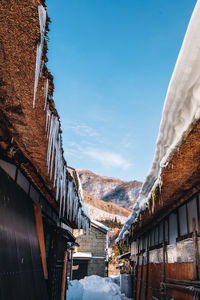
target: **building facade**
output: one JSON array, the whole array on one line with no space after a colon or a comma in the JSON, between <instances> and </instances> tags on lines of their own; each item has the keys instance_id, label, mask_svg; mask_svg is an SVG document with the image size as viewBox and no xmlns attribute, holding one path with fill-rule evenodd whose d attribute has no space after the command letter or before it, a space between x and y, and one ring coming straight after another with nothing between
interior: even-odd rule
<instances>
[{"instance_id":1,"label":"building facade","mask_svg":"<svg viewBox=\"0 0 200 300\"><path fill-rule=\"evenodd\" d=\"M82 231L74 230L73 233L79 246L75 248L73 256L73 265L81 267L73 271L73 279L80 279L86 277L84 276L96 275L104 277L106 275L108 256L108 233L109 229L101 223L92 220L91 225L91 229L88 236ZM84 271L82 270L84 265Z\"/></svg>"},{"instance_id":2,"label":"building facade","mask_svg":"<svg viewBox=\"0 0 200 300\"><path fill-rule=\"evenodd\" d=\"M68 171L66 162L63 155L61 131L61 126L53 98L53 77L46 66L47 58L46 54L47 48L48 18L45 1L21 1L10 0L0 2L1 25L0 30L0 165L0 263L0 299L9 300L46 299L50 300L65 299L67 264L69 260L68 253L73 246L75 239L72 232L72 228L81 228L88 232L90 224L89 217L82 201L81 186Z\"/></svg>"},{"instance_id":3,"label":"building facade","mask_svg":"<svg viewBox=\"0 0 200 300\"><path fill-rule=\"evenodd\" d=\"M199 159L200 151L200 95L199 91L200 83L200 39L199 35L200 25L200 1L197 1L172 77L169 86L164 106L160 128L152 167L145 180L138 200L118 239L118 246L126 244L131 250L131 260L133 280L133 299L199 299L200 295L199 265L200 251L200 242L199 238L200 230L200 167Z\"/></svg>"}]
</instances>

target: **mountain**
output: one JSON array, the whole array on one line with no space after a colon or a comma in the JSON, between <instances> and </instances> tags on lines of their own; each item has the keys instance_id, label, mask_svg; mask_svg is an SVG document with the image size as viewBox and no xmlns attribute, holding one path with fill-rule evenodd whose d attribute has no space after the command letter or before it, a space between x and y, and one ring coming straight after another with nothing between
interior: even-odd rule
<instances>
[{"instance_id":1,"label":"mountain","mask_svg":"<svg viewBox=\"0 0 200 300\"><path fill-rule=\"evenodd\" d=\"M86 205L87 205L89 212L91 218L98 221L105 220L112 220L112 221L116 220L121 223L124 224L125 221L130 214L132 210L128 208L124 208L114 203L110 202L106 202L102 200L98 199L94 197L84 190L83 191L83 200Z\"/></svg>"},{"instance_id":2,"label":"mountain","mask_svg":"<svg viewBox=\"0 0 200 300\"><path fill-rule=\"evenodd\" d=\"M139 191L142 185L142 182L136 181L123 181L119 179L110 177L106 177L101 175L96 174L88 170L79 170L78 172L82 185L83 189L93 196L106 202L110 202L115 203L123 207L131 208L134 203L137 199L139 194Z\"/></svg>"}]
</instances>

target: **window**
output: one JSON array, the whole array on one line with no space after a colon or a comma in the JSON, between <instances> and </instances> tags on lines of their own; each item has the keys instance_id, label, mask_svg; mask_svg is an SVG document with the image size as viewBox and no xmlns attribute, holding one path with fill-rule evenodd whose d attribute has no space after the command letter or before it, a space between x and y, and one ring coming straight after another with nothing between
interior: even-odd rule
<instances>
[{"instance_id":1,"label":"window","mask_svg":"<svg viewBox=\"0 0 200 300\"><path fill-rule=\"evenodd\" d=\"M167 218L164 222L165 229L164 227L165 231L165 242L167 242L168 244L169 240L169 221Z\"/></svg>"},{"instance_id":2,"label":"window","mask_svg":"<svg viewBox=\"0 0 200 300\"><path fill-rule=\"evenodd\" d=\"M158 226L156 226L155 229L155 245L158 245L158 232L159 234Z\"/></svg>"},{"instance_id":3,"label":"window","mask_svg":"<svg viewBox=\"0 0 200 300\"><path fill-rule=\"evenodd\" d=\"M27 194L29 190L29 188L30 183L29 182L25 177L20 171L18 171L17 178L17 183Z\"/></svg>"},{"instance_id":4,"label":"window","mask_svg":"<svg viewBox=\"0 0 200 300\"><path fill-rule=\"evenodd\" d=\"M198 207L198 215L200 219L200 194L197 195Z\"/></svg>"},{"instance_id":5,"label":"window","mask_svg":"<svg viewBox=\"0 0 200 300\"><path fill-rule=\"evenodd\" d=\"M46 205L47 207L45 199L42 197L40 199L41 207L43 211L46 211ZM55 221L57 217L55 214L54 217Z\"/></svg>"},{"instance_id":6,"label":"window","mask_svg":"<svg viewBox=\"0 0 200 300\"><path fill-rule=\"evenodd\" d=\"M31 184L30 193L30 197L34 202L38 203L39 202L39 198L40 196L38 192L34 189L32 185Z\"/></svg>"},{"instance_id":7,"label":"window","mask_svg":"<svg viewBox=\"0 0 200 300\"><path fill-rule=\"evenodd\" d=\"M16 166L10 163L3 160L0 160L0 165L5 172L14 180L15 180L16 170Z\"/></svg>"},{"instance_id":8,"label":"window","mask_svg":"<svg viewBox=\"0 0 200 300\"><path fill-rule=\"evenodd\" d=\"M169 244L174 244L176 241L176 239L178 235L177 220L177 214L175 213L171 213L169 217Z\"/></svg>"},{"instance_id":9,"label":"window","mask_svg":"<svg viewBox=\"0 0 200 300\"><path fill-rule=\"evenodd\" d=\"M162 243L163 243L163 222L160 222L159 225L159 244Z\"/></svg>"},{"instance_id":10,"label":"window","mask_svg":"<svg viewBox=\"0 0 200 300\"><path fill-rule=\"evenodd\" d=\"M196 197L195 197L187 203L188 213L188 218L189 228L189 232L192 232L193 231L192 224L193 217L196 221L196 229L198 229L198 224L197 209L197 204Z\"/></svg>"},{"instance_id":11,"label":"window","mask_svg":"<svg viewBox=\"0 0 200 300\"><path fill-rule=\"evenodd\" d=\"M140 241L138 237L136 241L136 244L137 254L138 252L139 243Z\"/></svg>"},{"instance_id":12,"label":"window","mask_svg":"<svg viewBox=\"0 0 200 300\"><path fill-rule=\"evenodd\" d=\"M148 234L146 234L145 237L145 249L147 252L148 244Z\"/></svg>"},{"instance_id":13,"label":"window","mask_svg":"<svg viewBox=\"0 0 200 300\"><path fill-rule=\"evenodd\" d=\"M131 253L132 255L136 255L137 253L137 245L136 241L133 241L131 245Z\"/></svg>"},{"instance_id":14,"label":"window","mask_svg":"<svg viewBox=\"0 0 200 300\"><path fill-rule=\"evenodd\" d=\"M178 210L179 218L179 230L180 236L186 235L188 233L187 220L186 205L181 206Z\"/></svg>"},{"instance_id":15,"label":"window","mask_svg":"<svg viewBox=\"0 0 200 300\"><path fill-rule=\"evenodd\" d=\"M142 245L142 237L140 237L139 240L139 252L143 250Z\"/></svg>"},{"instance_id":16,"label":"window","mask_svg":"<svg viewBox=\"0 0 200 300\"><path fill-rule=\"evenodd\" d=\"M147 247L147 235L145 235L147 234L143 235L142 240L142 249L146 251Z\"/></svg>"},{"instance_id":17,"label":"window","mask_svg":"<svg viewBox=\"0 0 200 300\"><path fill-rule=\"evenodd\" d=\"M148 232L147 235L147 245L149 249L150 246L150 232Z\"/></svg>"},{"instance_id":18,"label":"window","mask_svg":"<svg viewBox=\"0 0 200 300\"><path fill-rule=\"evenodd\" d=\"M154 246L155 244L154 238L155 234L155 229L153 228L150 232L150 246Z\"/></svg>"}]
</instances>

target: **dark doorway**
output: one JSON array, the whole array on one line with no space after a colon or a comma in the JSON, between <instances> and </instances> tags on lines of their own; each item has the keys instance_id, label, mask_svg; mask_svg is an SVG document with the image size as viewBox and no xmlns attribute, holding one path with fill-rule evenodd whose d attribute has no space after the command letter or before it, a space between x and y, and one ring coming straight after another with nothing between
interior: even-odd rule
<instances>
[{"instance_id":1,"label":"dark doorway","mask_svg":"<svg viewBox=\"0 0 200 300\"><path fill-rule=\"evenodd\" d=\"M88 261L84 260L73 260L73 266L78 266L78 269L77 270L73 270L73 280L75 279L79 280L84 278L84 277L88 275Z\"/></svg>"}]
</instances>

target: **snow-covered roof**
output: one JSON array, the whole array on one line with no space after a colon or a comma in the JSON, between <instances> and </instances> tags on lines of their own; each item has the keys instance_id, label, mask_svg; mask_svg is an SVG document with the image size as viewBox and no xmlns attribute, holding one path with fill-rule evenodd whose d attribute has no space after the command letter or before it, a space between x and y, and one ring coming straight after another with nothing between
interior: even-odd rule
<instances>
[{"instance_id":1,"label":"snow-covered roof","mask_svg":"<svg viewBox=\"0 0 200 300\"><path fill-rule=\"evenodd\" d=\"M92 253L90 252L77 252L73 253L73 259L81 259L90 260L92 257Z\"/></svg>"},{"instance_id":2,"label":"snow-covered roof","mask_svg":"<svg viewBox=\"0 0 200 300\"><path fill-rule=\"evenodd\" d=\"M143 184L137 201L133 207L133 212L128 218L123 228L116 241L123 239L130 227L135 221L140 212L146 209L148 201L154 188L159 185L162 171L168 164L174 152L176 151L193 127L195 123L200 117L200 33L200 0L198 0L192 15L174 70L169 85L164 105L154 157L151 168Z\"/></svg>"},{"instance_id":3,"label":"snow-covered roof","mask_svg":"<svg viewBox=\"0 0 200 300\"><path fill-rule=\"evenodd\" d=\"M129 257L131 254L131 252L127 252L117 257L118 259L118 260Z\"/></svg>"},{"instance_id":4,"label":"snow-covered roof","mask_svg":"<svg viewBox=\"0 0 200 300\"><path fill-rule=\"evenodd\" d=\"M75 169L68 166L67 169L68 172L71 176L73 180L68 182L68 187L67 208L67 215L69 219L75 221L77 224L78 229L83 228L86 232L87 235L89 233L89 229L90 223L89 225L90 217L87 208L84 202L83 201L83 196L82 187L78 173Z\"/></svg>"},{"instance_id":5,"label":"snow-covered roof","mask_svg":"<svg viewBox=\"0 0 200 300\"><path fill-rule=\"evenodd\" d=\"M124 266L124 263L121 263L116 265L116 269L118 269Z\"/></svg>"},{"instance_id":6,"label":"snow-covered roof","mask_svg":"<svg viewBox=\"0 0 200 300\"><path fill-rule=\"evenodd\" d=\"M101 223L92 219L91 222L91 226L93 224L97 226L98 228L102 229L107 232L110 230L108 227Z\"/></svg>"}]
</instances>

